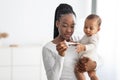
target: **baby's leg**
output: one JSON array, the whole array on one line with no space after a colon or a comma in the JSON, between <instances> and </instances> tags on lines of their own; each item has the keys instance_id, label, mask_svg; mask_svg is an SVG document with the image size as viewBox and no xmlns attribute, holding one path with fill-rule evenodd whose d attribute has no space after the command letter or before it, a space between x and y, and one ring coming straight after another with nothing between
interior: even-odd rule
<instances>
[{"instance_id":1,"label":"baby's leg","mask_svg":"<svg viewBox=\"0 0 120 80\"><path fill-rule=\"evenodd\" d=\"M99 80L96 74L96 71L94 70L90 71L89 70L88 74L91 80Z\"/></svg>"},{"instance_id":2,"label":"baby's leg","mask_svg":"<svg viewBox=\"0 0 120 80\"><path fill-rule=\"evenodd\" d=\"M78 68L78 65L75 65L75 70L74 68L75 75L77 79L78 80L85 80L84 72L80 72Z\"/></svg>"}]
</instances>

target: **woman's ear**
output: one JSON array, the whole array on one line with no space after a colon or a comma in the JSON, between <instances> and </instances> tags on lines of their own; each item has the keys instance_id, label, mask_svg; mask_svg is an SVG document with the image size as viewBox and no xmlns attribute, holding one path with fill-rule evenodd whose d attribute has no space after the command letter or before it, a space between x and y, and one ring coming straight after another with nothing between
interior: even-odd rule
<instances>
[{"instance_id":1,"label":"woman's ear","mask_svg":"<svg viewBox=\"0 0 120 80\"><path fill-rule=\"evenodd\" d=\"M57 29L59 26L59 21L57 19L56 24Z\"/></svg>"}]
</instances>

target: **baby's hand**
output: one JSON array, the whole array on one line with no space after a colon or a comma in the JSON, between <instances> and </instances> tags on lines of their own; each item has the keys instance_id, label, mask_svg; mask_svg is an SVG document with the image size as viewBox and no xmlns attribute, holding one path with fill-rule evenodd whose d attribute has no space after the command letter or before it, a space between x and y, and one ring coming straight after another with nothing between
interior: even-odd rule
<instances>
[{"instance_id":1,"label":"baby's hand","mask_svg":"<svg viewBox=\"0 0 120 80\"><path fill-rule=\"evenodd\" d=\"M85 51L85 46L84 45L79 43L80 44L77 44L76 48L76 52L79 53L83 51Z\"/></svg>"}]
</instances>

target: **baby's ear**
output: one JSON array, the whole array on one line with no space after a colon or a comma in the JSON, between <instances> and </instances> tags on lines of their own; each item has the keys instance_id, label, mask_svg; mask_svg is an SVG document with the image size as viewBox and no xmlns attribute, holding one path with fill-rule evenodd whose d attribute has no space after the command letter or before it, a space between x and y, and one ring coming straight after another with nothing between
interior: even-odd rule
<instances>
[{"instance_id":1,"label":"baby's ear","mask_svg":"<svg viewBox=\"0 0 120 80\"><path fill-rule=\"evenodd\" d=\"M100 27L99 26L98 31L100 31Z\"/></svg>"}]
</instances>

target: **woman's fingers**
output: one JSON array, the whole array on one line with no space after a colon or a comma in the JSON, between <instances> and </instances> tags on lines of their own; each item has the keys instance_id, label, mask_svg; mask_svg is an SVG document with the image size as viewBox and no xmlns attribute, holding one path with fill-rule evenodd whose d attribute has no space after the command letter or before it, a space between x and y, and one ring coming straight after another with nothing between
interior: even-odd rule
<instances>
[{"instance_id":1,"label":"woman's fingers","mask_svg":"<svg viewBox=\"0 0 120 80\"><path fill-rule=\"evenodd\" d=\"M62 42L60 42L60 43L56 45L56 48L59 54L59 55L64 56L65 54L65 52L67 48L67 46L64 41Z\"/></svg>"},{"instance_id":2,"label":"woman's fingers","mask_svg":"<svg viewBox=\"0 0 120 80\"><path fill-rule=\"evenodd\" d=\"M76 66L78 71L80 72L84 72L85 70L85 66L83 64L79 63L78 62L77 66Z\"/></svg>"}]
</instances>

